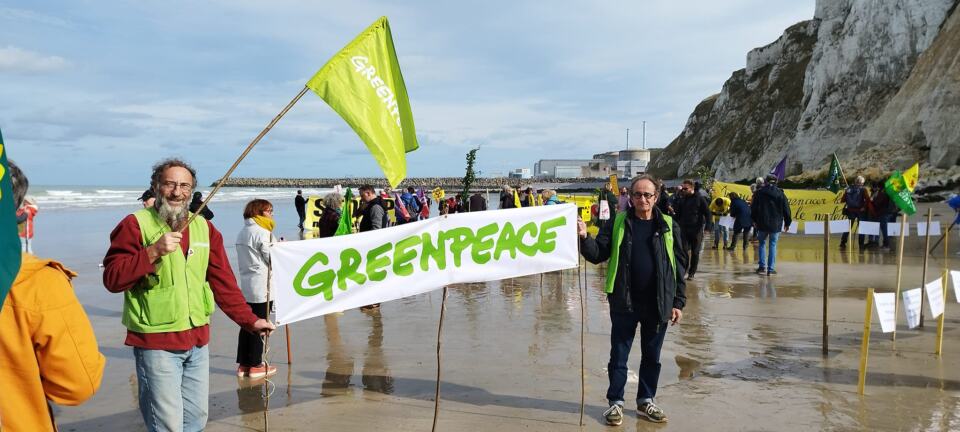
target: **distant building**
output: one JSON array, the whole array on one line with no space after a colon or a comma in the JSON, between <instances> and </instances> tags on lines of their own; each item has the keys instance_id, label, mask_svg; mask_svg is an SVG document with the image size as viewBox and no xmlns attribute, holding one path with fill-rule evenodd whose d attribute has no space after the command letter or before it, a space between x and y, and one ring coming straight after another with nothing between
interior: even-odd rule
<instances>
[{"instance_id":1,"label":"distant building","mask_svg":"<svg viewBox=\"0 0 960 432\"><path fill-rule=\"evenodd\" d=\"M626 149L618 152L617 169L618 175L622 177L631 178L641 174L645 173L649 164L651 155L649 150L643 149Z\"/></svg>"},{"instance_id":2,"label":"distant building","mask_svg":"<svg viewBox=\"0 0 960 432\"><path fill-rule=\"evenodd\" d=\"M531 170L528 168L517 168L508 173L508 178L515 179L530 179L532 176Z\"/></svg>"}]
</instances>

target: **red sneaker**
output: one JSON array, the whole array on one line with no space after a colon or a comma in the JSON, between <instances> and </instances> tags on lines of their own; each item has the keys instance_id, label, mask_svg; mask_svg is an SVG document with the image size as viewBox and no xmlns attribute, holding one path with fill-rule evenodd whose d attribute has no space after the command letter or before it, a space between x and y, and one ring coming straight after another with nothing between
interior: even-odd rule
<instances>
[{"instance_id":1,"label":"red sneaker","mask_svg":"<svg viewBox=\"0 0 960 432\"><path fill-rule=\"evenodd\" d=\"M250 371L250 367L239 365L237 369L237 376L239 377L243 377L248 376Z\"/></svg>"},{"instance_id":2,"label":"red sneaker","mask_svg":"<svg viewBox=\"0 0 960 432\"><path fill-rule=\"evenodd\" d=\"M277 368L271 365L268 369L262 362L260 365L249 368L248 375L251 378L260 378L266 376L271 376L277 373Z\"/></svg>"}]
</instances>

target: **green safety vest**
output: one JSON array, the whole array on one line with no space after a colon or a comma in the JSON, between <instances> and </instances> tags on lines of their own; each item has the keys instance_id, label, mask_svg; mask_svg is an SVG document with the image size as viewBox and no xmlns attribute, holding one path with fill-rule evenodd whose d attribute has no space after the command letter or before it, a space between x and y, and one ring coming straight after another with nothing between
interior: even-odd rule
<instances>
[{"instance_id":1,"label":"green safety vest","mask_svg":"<svg viewBox=\"0 0 960 432\"><path fill-rule=\"evenodd\" d=\"M625 220L628 215L627 212L620 212L615 217L612 235L613 244L608 264L607 275L605 283L605 291L608 295L613 292L619 261L620 247L623 237ZM671 266L672 273L676 273L676 266L674 248L674 239L672 231L672 217L665 214L661 214L666 223L671 229L663 234L664 246L667 251Z\"/></svg>"},{"instance_id":2,"label":"green safety vest","mask_svg":"<svg viewBox=\"0 0 960 432\"><path fill-rule=\"evenodd\" d=\"M147 275L132 288L125 292L122 322L127 329L140 333L176 332L206 325L214 309L214 298L206 278L210 250L209 239L209 228L205 219L198 216L189 225L190 246L186 257L180 247L175 251L160 258L155 265L155 272ZM142 245L147 246L154 244L163 234L172 231L152 207L134 213L140 228Z\"/></svg>"}]
</instances>

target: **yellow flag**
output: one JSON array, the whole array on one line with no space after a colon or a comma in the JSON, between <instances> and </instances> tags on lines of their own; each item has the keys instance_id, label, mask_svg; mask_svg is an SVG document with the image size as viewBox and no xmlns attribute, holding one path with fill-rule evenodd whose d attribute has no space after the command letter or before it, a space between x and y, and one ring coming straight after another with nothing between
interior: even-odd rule
<instances>
[{"instance_id":1,"label":"yellow flag","mask_svg":"<svg viewBox=\"0 0 960 432\"><path fill-rule=\"evenodd\" d=\"M516 208L520 208L522 207L517 190L515 188L513 191L514 197L514 201Z\"/></svg>"},{"instance_id":2,"label":"yellow flag","mask_svg":"<svg viewBox=\"0 0 960 432\"><path fill-rule=\"evenodd\" d=\"M920 164L916 163L908 169L902 173L903 178L906 184L907 189L912 193L918 181L919 175L919 165Z\"/></svg>"}]
</instances>

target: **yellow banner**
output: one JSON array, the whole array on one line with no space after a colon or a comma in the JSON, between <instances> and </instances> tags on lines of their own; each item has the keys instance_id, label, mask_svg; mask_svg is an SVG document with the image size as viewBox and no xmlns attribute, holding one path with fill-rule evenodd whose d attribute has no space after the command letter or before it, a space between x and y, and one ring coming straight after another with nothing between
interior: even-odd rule
<instances>
[{"instance_id":1,"label":"yellow banner","mask_svg":"<svg viewBox=\"0 0 960 432\"><path fill-rule=\"evenodd\" d=\"M844 219L842 212L844 206L842 200L843 191L835 193L828 190L811 190L783 189L789 203L793 220L798 221L823 221L825 213L830 214L830 220ZM711 201L719 196L728 197L729 192L734 192L747 201L751 201L752 193L749 186L715 181L713 187Z\"/></svg>"}]
</instances>

